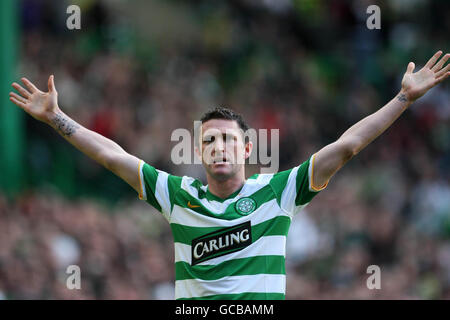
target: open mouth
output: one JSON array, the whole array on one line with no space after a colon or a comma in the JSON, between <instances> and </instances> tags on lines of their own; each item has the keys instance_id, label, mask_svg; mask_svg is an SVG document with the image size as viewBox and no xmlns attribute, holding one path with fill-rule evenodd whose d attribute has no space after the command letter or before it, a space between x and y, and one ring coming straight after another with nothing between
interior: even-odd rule
<instances>
[{"instance_id":1,"label":"open mouth","mask_svg":"<svg viewBox=\"0 0 450 320\"><path fill-rule=\"evenodd\" d=\"M216 164L229 164L230 162L224 157L225 158L218 159L214 159L213 163Z\"/></svg>"}]
</instances>

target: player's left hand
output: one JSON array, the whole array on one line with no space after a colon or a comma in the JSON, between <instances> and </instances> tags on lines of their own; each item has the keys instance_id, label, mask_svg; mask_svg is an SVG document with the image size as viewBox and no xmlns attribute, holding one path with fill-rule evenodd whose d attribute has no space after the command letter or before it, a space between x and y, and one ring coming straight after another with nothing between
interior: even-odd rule
<instances>
[{"instance_id":1,"label":"player's left hand","mask_svg":"<svg viewBox=\"0 0 450 320\"><path fill-rule=\"evenodd\" d=\"M446 54L438 61L443 52L438 50L422 69L414 73L415 64L411 61L408 65L407 70L402 79L402 91L406 96L409 102L413 102L422 96L430 89L447 78L450 74L450 64L443 68L450 56L450 52Z\"/></svg>"}]
</instances>

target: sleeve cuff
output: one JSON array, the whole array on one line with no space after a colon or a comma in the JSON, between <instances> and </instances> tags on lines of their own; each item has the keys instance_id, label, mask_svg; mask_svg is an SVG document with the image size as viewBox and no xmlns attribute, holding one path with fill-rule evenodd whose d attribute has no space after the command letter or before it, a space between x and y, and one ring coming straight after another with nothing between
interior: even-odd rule
<instances>
[{"instance_id":1,"label":"sleeve cuff","mask_svg":"<svg viewBox=\"0 0 450 320\"><path fill-rule=\"evenodd\" d=\"M308 172L309 178L309 190L313 192L318 192L326 188L328 184L328 181L323 185L319 187L314 184L314 179L313 181L314 173L314 167L315 153L311 158L310 160Z\"/></svg>"}]
</instances>

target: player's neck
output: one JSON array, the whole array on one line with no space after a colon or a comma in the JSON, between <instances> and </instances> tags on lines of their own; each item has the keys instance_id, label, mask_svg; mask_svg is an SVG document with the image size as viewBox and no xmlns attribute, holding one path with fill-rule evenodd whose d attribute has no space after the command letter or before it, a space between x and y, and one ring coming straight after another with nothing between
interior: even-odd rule
<instances>
[{"instance_id":1,"label":"player's neck","mask_svg":"<svg viewBox=\"0 0 450 320\"><path fill-rule=\"evenodd\" d=\"M237 174L233 177L226 180L217 180L207 174L208 187L208 191L214 195L220 198L225 199L234 193L241 188L245 183L245 173L243 169L242 171Z\"/></svg>"}]
</instances>

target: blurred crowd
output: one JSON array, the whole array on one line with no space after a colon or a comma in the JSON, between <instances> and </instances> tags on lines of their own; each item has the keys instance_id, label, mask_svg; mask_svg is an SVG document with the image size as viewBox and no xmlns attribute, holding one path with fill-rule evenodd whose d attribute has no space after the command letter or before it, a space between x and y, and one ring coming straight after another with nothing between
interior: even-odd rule
<instances>
[{"instance_id":1,"label":"blurred crowd","mask_svg":"<svg viewBox=\"0 0 450 320\"><path fill-rule=\"evenodd\" d=\"M67 201L55 193L39 194L29 193L12 205L6 203L4 198L0 198L0 297L10 299L173 299L173 263L170 258L172 250L170 235L164 234L164 222L155 214L149 214L147 206L143 203L128 204L120 209L121 205L116 206L114 211L102 209L91 200ZM68 289L68 285L77 283L71 277L74 273L68 267L72 265L80 266L80 289Z\"/></svg>"},{"instance_id":2,"label":"blurred crowd","mask_svg":"<svg viewBox=\"0 0 450 320\"><path fill-rule=\"evenodd\" d=\"M126 150L158 168L176 175L187 175L206 180L200 165L174 165L170 160L172 146L171 133L178 128L192 129L193 122L212 106L223 105L240 112L253 129L280 129L280 171L298 165L323 146L334 141L349 127L393 98L400 88L401 78L410 60L420 68L438 48L447 52L450 5L442 1L409 1L239 0L216 3L208 1L80 1L82 30L70 31L65 26L67 2L24 0L20 4L21 40L18 74L26 76L44 90L49 74L54 74L61 109L79 123L115 141ZM401 117L391 128L348 164L293 222L288 239L287 264L287 299L450 299L450 94L448 83L433 89ZM13 200L0 195L0 299L173 299L174 279L173 240L168 226L155 209L140 200L129 186L69 145L51 129L26 115L27 154L24 171L26 186L25 191ZM82 290L69 290L66 286L66 267L72 264L79 265L82 273ZM368 30L366 7L378 3L382 14L381 30ZM381 271L381 290L368 290L369 265L378 265ZM259 166L249 165L246 176L259 172Z\"/></svg>"}]
</instances>

